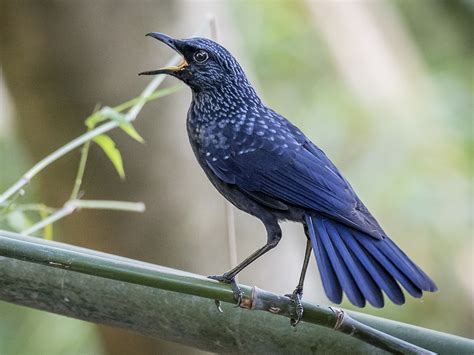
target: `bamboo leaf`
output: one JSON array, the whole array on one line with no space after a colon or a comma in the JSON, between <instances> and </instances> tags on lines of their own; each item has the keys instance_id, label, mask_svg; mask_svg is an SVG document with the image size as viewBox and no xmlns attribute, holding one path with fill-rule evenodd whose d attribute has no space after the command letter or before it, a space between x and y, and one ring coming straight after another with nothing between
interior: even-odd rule
<instances>
[{"instance_id":1,"label":"bamboo leaf","mask_svg":"<svg viewBox=\"0 0 474 355\"><path fill-rule=\"evenodd\" d=\"M136 130L132 124L128 122L125 122L120 125L120 128L132 138L137 141L143 144L144 143L144 139L143 138Z\"/></svg>"},{"instance_id":2,"label":"bamboo leaf","mask_svg":"<svg viewBox=\"0 0 474 355\"><path fill-rule=\"evenodd\" d=\"M94 142L98 144L102 149L114 166L121 179L125 179L125 175L122 158L120 151L116 147L115 143L108 135L103 134L93 138Z\"/></svg>"},{"instance_id":3,"label":"bamboo leaf","mask_svg":"<svg viewBox=\"0 0 474 355\"><path fill-rule=\"evenodd\" d=\"M108 119L117 120L117 118L124 120L124 115L120 114L120 112L131 107L141 101L141 100L150 101L167 96L182 90L185 86L179 85L174 86L158 90L154 92L149 96L145 98L139 96L135 98L118 105L112 108L108 107L105 107L101 110L96 112L87 118L85 121L86 126L90 129L92 129L99 123L104 121ZM141 141L139 140L132 136L135 140Z\"/></svg>"},{"instance_id":4,"label":"bamboo leaf","mask_svg":"<svg viewBox=\"0 0 474 355\"><path fill-rule=\"evenodd\" d=\"M86 119L85 122L86 126L90 129L92 129L99 123L104 121L108 119L121 123L127 122L125 115L117 111L113 108L106 106L100 110Z\"/></svg>"},{"instance_id":5,"label":"bamboo leaf","mask_svg":"<svg viewBox=\"0 0 474 355\"><path fill-rule=\"evenodd\" d=\"M127 121L126 116L115 109L110 107L104 107L99 111L97 115L93 115L89 117L86 121L86 126L90 129L94 128L97 124L107 119L120 123L119 127L132 138L140 143L144 143L144 140L131 123L132 122Z\"/></svg>"},{"instance_id":6,"label":"bamboo leaf","mask_svg":"<svg viewBox=\"0 0 474 355\"><path fill-rule=\"evenodd\" d=\"M93 129L97 124L107 119L99 110L98 112L97 112L90 116L85 120L85 124L89 129Z\"/></svg>"},{"instance_id":7,"label":"bamboo leaf","mask_svg":"<svg viewBox=\"0 0 474 355\"><path fill-rule=\"evenodd\" d=\"M47 240L53 240L53 224L51 223L47 225L46 225L43 230L43 238ZM39 212L40 215L42 220L43 220L48 217L49 214L48 213L45 209L40 209Z\"/></svg>"}]
</instances>

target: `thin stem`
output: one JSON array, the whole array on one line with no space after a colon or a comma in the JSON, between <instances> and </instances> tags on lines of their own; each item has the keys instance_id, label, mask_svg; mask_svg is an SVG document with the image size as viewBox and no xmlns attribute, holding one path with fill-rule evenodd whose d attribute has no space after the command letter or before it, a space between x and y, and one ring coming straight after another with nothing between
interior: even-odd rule
<instances>
[{"instance_id":1,"label":"thin stem","mask_svg":"<svg viewBox=\"0 0 474 355\"><path fill-rule=\"evenodd\" d=\"M37 163L29 170L16 182L2 194L0 196L0 204L4 202L30 182L33 177L34 177L46 167L71 151L98 136L118 127L121 123L117 121L110 121L80 136L61 147ZM129 122L134 121L145 104L150 98L154 92L161 84L166 76L162 74L155 77L146 87L140 95L133 103L133 105L125 116L125 120ZM167 66L179 64L180 55L176 53L167 64ZM197 33L202 33L204 29L210 24L206 21Z\"/></svg>"},{"instance_id":2,"label":"thin stem","mask_svg":"<svg viewBox=\"0 0 474 355\"><path fill-rule=\"evenodd\" d=\"M237 256L237 252L235 226L235 218L233 206L230 202L226 201L225 202L226 225L229 248L230 268L234 268L238 264Z\"/></svg>"},{"instance_id":3,"label":"thin stem","mask_svg":"<svg viewBox=\"0 0 474 355\"><path fill-rule=\"evenodd\" d=\"M33 203L29 204L21 204L15 205L15 210L18 211L33 211L37 212L40 211L44 211L48 213L49 214L54 212L58 209L51 207L47 206L41 203Z\"/></svg>"},{"instance_id":4,"label":"thin stem","mask_svg":"<svg viewBox=\"0 0 474 355\"><path fill-rule=\"evenodd\" d=\"M152 101L157 99L177 92L183 88L185 86L181 85L176 85L174 86L159 90L160 91L155 92L146 98L146 102ZM137 103L142 99L141 97L137 97L135 98L118 105L113 107L112 109L117 112L120 112L129 108L133 106Z\"/></svg>"},{"instance_id":5,"label":"thin stem","mask_svg":"<svg viewBox=\"0 0 474 355\"><path fill-rule=\"evenodd\" d=\"M75 208L72 204L70 204L66 203L63 208L60 209L48 216L48 217L43 219L39 222L21 232L21 234L25 235L29 235L38 231L44 228L48 225L53 223L69 215L74 212Z\"/></svg>"},{"instance_id":6,"label":"thin stem","mask_svg":"<svg viewBox=\"0 0 474 355\"><path fill-rule=\"evenodd\" d=\"M145 204L141 202L136 202L138 203L132 202L123 201L103 200L76 200L72 202L76 208L81 209L99 209L116 210L132 212L145 212Z\"/></svg>"},{"instance_id":7,"label":"thin stem","mask_svg":"<svg viewBox=\"0 0 474 355\"><path fill-rule=\"evenodd\" d=\"M4 216L8 215L9 212L15 208L16 208L17 205L15 203L18 198L22 195L24 191L22 190L19 191L18 190L10 200L6 202L0 203L0 207L2 207L2 209L0 211L0 219Z\"/></svg>"},{"instance_id":8,"label":"thin stem","mask_svg":"<svg viewBox=\"0 0 474 355\"><path fill-rule=\"evenodd\" d=\"M66 202L62 208L57 210L44 219L25 230L20 233L24 235L30 235L45 227L50 224L54 223L63 218L71 214L78 209L98 209L119 210L133 212L141 212L145 211L145 205L142 203L137 203L122 201L100 200L71 200Z\"/></svg>"},{"instance_id":9,"label":"thin stem","mask_svg":"<svg viewBox=\"0 0 474 355\"><path fill-rule=\"evenodd\" d=\"M27 184L29 183L29 180L24 177L21 178L16 182L1 195L0 196L0 203L2 203L19 191Z\"/></svg>"},{"instance_id":10,"label":"thin stem","mask_svg":"<svg viewBox=\"0 0 474 355\"><path fill-rule=\"evenodd\" d=\"M235 218L233 206L230 202L226 200L225 203L225 209L226 227L228 242L229 251L230 269L234 268L238 264L237 255L236 232L235 223ZM214 41L218 41L218 30L217 21L215 16L210 15L209 20L210 38L214 40Z\"/></svg>"},{"instance_id":11,"label":"thin stem","mask_svg":"<svg viewBox=\"0 0 474 355\"><path fill-rule=\"evenodd\" d=\"M82 183L83 176L84 176L87 159L90 146L90 141L87 141L83 146L81 150L80 162L79 163L78 169L75 180L74 186L70 196L69 200L74 200L78 197Z\"/></svg>"}]
</instances>

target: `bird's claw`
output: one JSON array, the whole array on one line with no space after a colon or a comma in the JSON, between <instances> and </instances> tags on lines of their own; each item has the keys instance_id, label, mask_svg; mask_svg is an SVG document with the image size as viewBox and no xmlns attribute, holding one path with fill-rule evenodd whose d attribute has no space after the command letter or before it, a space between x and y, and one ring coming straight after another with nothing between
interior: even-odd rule
<instances>
[{"instance_id":1,"label":"bird's claw","mask_svg":"<svg viewBox=\"0 0 474 355\"><path fill-rule=\"evenodd\" d=\"M302 289L298 288L296 288L293 292L292 294L286 294L285 296L291 299L292 303L296 304L295 305L295 308L296 318L291 318L290 321L291 326L296 327L296 326L301 320L303 315L304 309L301 300L303 293L302 294Z\"/></svg>"},{"instance_id":2,"label":"bird's claw","mask_svg":"<svg viewBox=\"0 0 474 355\"><path fill-rule=\"evenodd\" d=\"M221 303L220 300L216 300L218 299L214 300L216 306L219 313L223 313L223 311L221 307Z\"/></svg>"},{"instance_id":3,"label":"bird's claw","mask_svg":"<svg viewBox=\"0 0 474 355\"><path fill-rule=\"evenodd\" d=\"M208 278L229 284L230 284L231 288L232 288L234 300L237 302L235 307L240 307L241 304L243 299L244 294L243 292L235 280L235 278L230 278L224 274L222 275L208 276Z\"/></svg>"}]
</instances>

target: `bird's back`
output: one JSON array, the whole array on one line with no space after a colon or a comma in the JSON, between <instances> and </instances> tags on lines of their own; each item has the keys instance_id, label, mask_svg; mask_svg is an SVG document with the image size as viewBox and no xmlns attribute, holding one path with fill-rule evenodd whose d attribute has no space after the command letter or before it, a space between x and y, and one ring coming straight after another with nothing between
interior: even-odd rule
<instances>
[{"instance_id":1,"label":"bird's back","mask_svg":"<svg viewBox=\"0 0 474 355\"><path fill-rule=\"evenodd\" d=\"M261 196L266 196L270 199L279 201L283 204L305 209L316 214L321 214L356 228L377 238L383 237L384 233L376 221L357 196L351 186L325 154L296 127L282 116L260 103L222 112L216 109L216 105L201 105L193 101L188 114L188 132L192 146L198 159L205 170L209 170L222 181L236 186L250 196L254 195L261 200Z\"/></svg>"}]
</instances>

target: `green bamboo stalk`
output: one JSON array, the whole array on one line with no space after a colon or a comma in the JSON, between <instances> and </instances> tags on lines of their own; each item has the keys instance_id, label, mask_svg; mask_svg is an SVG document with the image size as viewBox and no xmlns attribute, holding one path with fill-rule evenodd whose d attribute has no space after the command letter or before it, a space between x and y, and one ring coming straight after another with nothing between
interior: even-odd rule
<instances>
[{"instance_id":1,"label":"green bamboo stalk","mask_svg":"<svg viewBox=\"0 0 474 355\"><path fill-rule=\"evenodd\" d=\"M14 233L1 231L0 236L0 255L7 257L58 268L71 272L76 272L137 285L146 286L211 299L216 299L228 303L235 303L232 292L228 286L200 276L162 267L55 242L22 236ZM420 347L441 353L473 353L474 343L467 339L377 318L364 316L354 312L348 312L332 308L304 303L305 311L302 321L341 331L363 341L393 353L430 353ZM288 298L246 286L242 286L245 296L242 306L249 309L262 310L287 317L294 317L294 307ZM383 323L385 334L376 329ZM411 336L409 338L414 345L406 342L408 332ZM290 326L287 332L291 332Z\"/></svg>"},{"instance_id":2,"label":"green bamboo stalk","mask_svg":"<svg viewBox=\"0 0 474 355\"><path fill-rule=\"evenodd\" d=\"M136 285L13 259L0 257L0 300L101 324L132 330L141 334L183 344L214 353L265 354L331 354L375 355L387 353L354 338L329 329L308 323L300 323L296 331L288 326L287 318L275 316L267 312L250 312L226 303L222 303L223 313L217 311L213 301L205 298L155 288Z\"/></svg>"}]
</instances>

